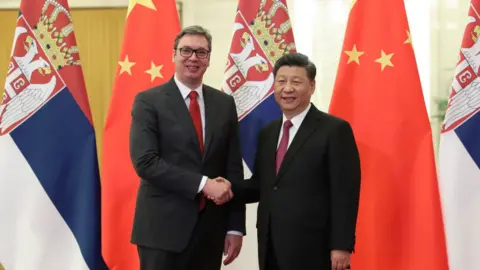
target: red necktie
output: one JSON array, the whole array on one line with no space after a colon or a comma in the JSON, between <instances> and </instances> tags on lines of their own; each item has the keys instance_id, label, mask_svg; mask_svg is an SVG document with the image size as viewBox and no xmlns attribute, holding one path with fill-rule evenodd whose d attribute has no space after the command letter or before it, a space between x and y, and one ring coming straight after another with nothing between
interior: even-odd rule
<instances>
[{"instance_id":1,"label":"red necktie","mask_svg":"<svg viewBox=\"0 0 480 270\"><path fill-rule=\"evenodd\" d=\"M293 126L292 121L288 120L284 122L283 129L283 134L277 151L276 160L276 172L278 175L278 172L282 163L288 147L289 137L289 129Z\"/></svg>"},{"instance_id":2,"label":"red necktie","mask_svg":"<svg viewBox=\"0 0 480 270\"><path fill-rule=\"evenodd\" d=\"M189 105L189 109L193 122L197 135L200 146L200 149L203 154L203 133L201 116L200 112L200 108L197 100L198 94L196 91L191 91L189 94L190 101Z\"/></svg>"},{"instance_id":3,"label":"red necktie","mask_svg":"<svg viewBox=\"0 0 480 270\"><path fill-rule=\"evenodd\" d=\"M198 94L196 91L191 91L189 94L190 101L189 105L189 109L190 113L197 135L200 146L200 150L202 154L203 152L204 147L203 138L203 133L201 117L200 108L197 100ZM205 204L205 200L204 196L200 193L200 210L204 209Z\"/></svg>"}]
</instances>

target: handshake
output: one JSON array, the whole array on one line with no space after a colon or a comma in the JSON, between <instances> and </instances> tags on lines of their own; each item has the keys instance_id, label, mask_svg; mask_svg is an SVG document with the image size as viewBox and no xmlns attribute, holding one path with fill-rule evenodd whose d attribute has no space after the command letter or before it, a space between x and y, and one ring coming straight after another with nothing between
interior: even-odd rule
<instances>
[{"instance_id":1,"label":"handshake","mask_svg":"<svg viewBox=\"0 0 480 270\"><path fill-rule=\"evenodd\" d=\"M218 177L214 179L208 179L202 191L205 197L213 201L218 205L221 205L229 201L233 198L233 193L231 189L231 183L226 179L222 177Z\"/></svg>"}]
</instances>

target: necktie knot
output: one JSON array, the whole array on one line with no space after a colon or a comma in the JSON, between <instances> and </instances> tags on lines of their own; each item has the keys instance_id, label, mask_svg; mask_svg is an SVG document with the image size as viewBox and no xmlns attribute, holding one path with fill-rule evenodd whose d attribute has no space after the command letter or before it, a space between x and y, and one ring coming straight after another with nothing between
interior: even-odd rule
<instances>
[{"instance_id":1,"label":"necktie knot","mask_svg":"<svg viewBox=\"0 0 480 270\"><path fill-rule=\"evenodd\" d=\"M286 120L284 123L284 130L289 130L293 125L293 124L290 120Z\"/></svg>"},{"instance_id":2,"label":"necktie knot","mask_svg":"<svg viewBox=\"0 0 480 270\"><path fill-rule=\"evenodd\" d=\"M188 96L190 96L188 97L192 100L196 100L198 96L198 93L195 91L191 91Z\"/></svg>"}]
</instances>

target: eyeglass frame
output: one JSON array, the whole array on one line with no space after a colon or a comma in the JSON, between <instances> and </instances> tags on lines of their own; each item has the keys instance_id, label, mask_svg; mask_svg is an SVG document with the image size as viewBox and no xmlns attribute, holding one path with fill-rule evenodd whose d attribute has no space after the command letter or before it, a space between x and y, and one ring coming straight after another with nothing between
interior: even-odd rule
<instances>
[{"instance_id":1,"label":"eyeglass frame","mask_svg":"<svg viewBox=\"0 0 480 270\"><path fill-rule=\"evenodd\" d=\"M183 47L175 49L179 51L181 56L184 57L191 57L194 52L198 59L207 59L211 52L210 50L204 49L203 48L197 49L193 49L188 47L186 48ZM205 57L201 57L198 55L198 51L205 51L206 53ZM185 54L185 50L191 50L191 53L187 55Z\"/></svg>"}]
</instances>

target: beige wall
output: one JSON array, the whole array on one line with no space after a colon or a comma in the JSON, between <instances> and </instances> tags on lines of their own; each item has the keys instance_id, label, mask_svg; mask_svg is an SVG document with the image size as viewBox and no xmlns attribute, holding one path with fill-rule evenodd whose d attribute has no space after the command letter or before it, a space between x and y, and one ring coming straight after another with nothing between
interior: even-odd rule
<instances>
[{"instance_id":1,"label":"beige wall","mask_svg":"<svg viewBox=\"0 0 480 270\"><path fill-rule=\"evenodd\" d=\"M428 109L431 115L436 114L434 99L448 96L464 27L467 20L469 0L406 0L408 14L423 87ZM317 89L313 102L322 110L327 110L329 104L333 86L344 33L350 0L287 0L290 10L297 45L299 51L311 56L318 68ZM237 5L237 0L183 0L183 25L198 24L203 25L212 32L214 39L211 65L205 79L206 83L219 87L222 82L226 56L230 47L233 22ZM249 234L245 239L243 250L239 258L230 266L223 268L227 270L258 270L256 256L256 242L255 217L256 205L250 205L248 209L247 222L247 229ZM87 6L91 7L100 6L126 6L129 0L70 0L70 7ZM19 1L3 0L0 4L0 8L17 8ZM439 122L432 121L432 125L436 142L438 142ZM315 15L313 18L307 15Z\"/></svg>"},{"instance_id":2,"label":"beige wall","mask_svg":"<svg viewBox=\"0 0 480 270\"><path fill-rule=\"evenodd\" d=\"M432 25L431 30L432 44L431 61L433 69L431 74L432 90L432 100L440 98L444 98L449 95L451 90L450 86L452 81L457 60L459 55L459 51L468 17L467 17L470 1L464 0L435 0L432 6ZM437 121L432 121L432 127L434 132L436 147L438 144L441 123ZM433 105L433 110L435 113L435 105Z\"/></svg>"}]
</instances>

